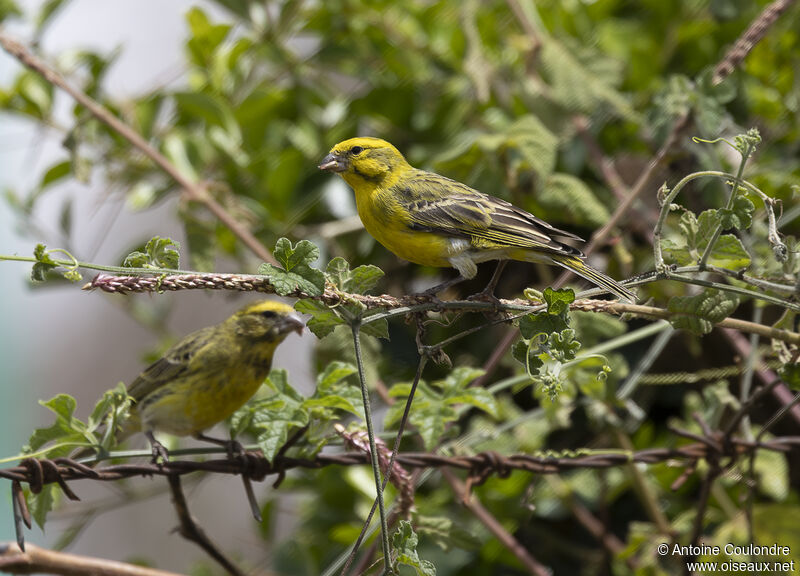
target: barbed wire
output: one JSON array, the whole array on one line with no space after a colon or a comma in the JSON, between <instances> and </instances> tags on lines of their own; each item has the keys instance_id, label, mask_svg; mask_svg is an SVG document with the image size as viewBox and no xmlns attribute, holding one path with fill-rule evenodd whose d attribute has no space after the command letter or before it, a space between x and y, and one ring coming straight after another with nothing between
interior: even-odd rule
<instances>
[{"instance_id":1,"label":"barbed wire","mask_svg":"<svg viewBox=\"0 0 800 576\"><path fill-rule=\"evenodd\" d=\"M466 471L471 475L485 479L493 475L506 476L514 469L539 474L550 474L584 468L608 468L634 463L655 464L673 460L693 461L706 458L713 453L718 456L736 459L759 449L786 452L800 445L800 436L777 437L759 442L727 437L720 432L702 436L686 431L672 430L677 434L696 442L673 448L654 448L629 452L621 450L598 451L594 449L587 453L576 451L569 455L536 455L522 454L502 455L496 452L484 452L472 455L447 455L418 452L398 453L397 462L405 468L447 467ZM51 459L31 458L21 461L18 466L0 469L0 477L29 485L32 492L37 493L47 484L58 483L72 497L77 497L65 482L84 479L103 481L114 481L139 476L159 476L182 475L197 472L244 475L260 482L270 475L283 474L290 469L318 469L334 465L344 466L365 465L369 463L369 455L364 452L352 453L320 454L312 458L278 456L271 462L258 452L248 451L245 457L205 460L172 460L162 464L146 463L114 464L95 468L65 457Z\"/></svg>"}]
</instances>

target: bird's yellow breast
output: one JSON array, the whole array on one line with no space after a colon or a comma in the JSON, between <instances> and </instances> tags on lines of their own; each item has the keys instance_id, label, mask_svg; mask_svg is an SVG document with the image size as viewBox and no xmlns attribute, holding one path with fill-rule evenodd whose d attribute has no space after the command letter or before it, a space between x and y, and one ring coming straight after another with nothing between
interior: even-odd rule
<instances>
[{"instance_id":1,"label":"bird's yellow breast","mask_svg":"<svg viewBox=\"0 0 800 576\"><path fill-rule=\"evenodd\" d=\"M356 189L355 193L358 212L366 231L387 249L402 259L418 264L435 267L451 267L448 257L453 255L453 240L443 235L412 229L408 226L409 219L405 209L391 196L391 192L386 189Z\"/></svg>"}]
</instances>

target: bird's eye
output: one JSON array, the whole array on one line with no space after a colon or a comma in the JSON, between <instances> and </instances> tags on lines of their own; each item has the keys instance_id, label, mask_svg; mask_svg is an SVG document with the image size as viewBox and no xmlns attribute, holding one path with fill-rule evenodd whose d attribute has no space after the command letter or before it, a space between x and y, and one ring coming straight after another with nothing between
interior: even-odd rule
<instances>
[{"instance_id":1,"label":"bird's eye","mask_svg":"<svg viewBox=\"0 0 800 576\"><path fill-rule=\"evenodd\" d=\"M276 317L276 312L268 310L266 311L261 312L261 316L265 318L272 318Z\"/></svg>"},{"instance_id":2,"label":"bird's eye","mask_svg":"<svg viewBox=\"0 0 800 576\"><path fill-rule=\"evenodd\" d=\"M360 146L355 146L350 149L349 153L355 156L358 155L363 152L364 148Z\"/></svg>"}]
</instances>

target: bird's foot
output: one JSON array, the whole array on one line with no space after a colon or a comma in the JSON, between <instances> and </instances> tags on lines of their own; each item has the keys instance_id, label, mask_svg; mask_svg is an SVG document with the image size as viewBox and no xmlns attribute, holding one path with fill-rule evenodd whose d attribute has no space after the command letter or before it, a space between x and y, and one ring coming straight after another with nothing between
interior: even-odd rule
<instances>
[{"instance_id":1,"label":"bird's foot","mask_svg":"<svg viewBox=\"0 0 800 576\"><path fill-rule=\"evenodd\" d=\"M479 302L485 302L493 304L496 308L501 305L501 301L498 297L494 295L493 290L487 290L485 289L482 291L474 294L467 297L466 300L470 301Z\"/></svg>"},{"instance_id":2,"label":"bird's foot","mask_svg":"<svg viewBox=\"0 0 800 576\"><path fill-rule=\"evenodd\" d=\"M201 433L194 435L196 439L218 445L224 447L229 459L233 460L237 457L244 459L246 459L246 451L241 443L234 439L220 439L207 436Z\"/></svg>"},{"instance_id":3,"label":"bird's foot","mask_svg":"<svg viewBox=\"0 0 800 576\"><path fill-rule=\"evenodd\" d=\"M169 462L169 453L165 446L158 441L151 432L146 432L145 434L151 445L152 460L151 461L152 464L158 464L160 457L162 465Z\"/></svg>"}]
</instances>

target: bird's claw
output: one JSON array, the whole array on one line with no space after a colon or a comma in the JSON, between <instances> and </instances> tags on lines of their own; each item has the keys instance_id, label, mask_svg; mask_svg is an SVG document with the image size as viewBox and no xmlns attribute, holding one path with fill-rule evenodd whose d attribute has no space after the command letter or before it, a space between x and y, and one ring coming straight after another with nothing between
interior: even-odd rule
<instances>
[{"instance_id":1,"label":"bird's claw","mask_svg":"<svg viewBox=\"0 0 800 576\"><path fill-rule=\"evenodd\" d=\"M165 446L156 440L153 440L151 443L152 461L151 459L152 464L158 464L160 457L162 465L169 462L169 456L168 451Z\"/></svg>"}]
</instances>

